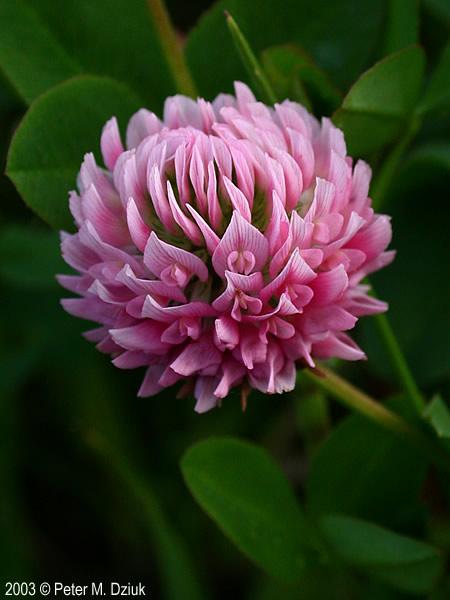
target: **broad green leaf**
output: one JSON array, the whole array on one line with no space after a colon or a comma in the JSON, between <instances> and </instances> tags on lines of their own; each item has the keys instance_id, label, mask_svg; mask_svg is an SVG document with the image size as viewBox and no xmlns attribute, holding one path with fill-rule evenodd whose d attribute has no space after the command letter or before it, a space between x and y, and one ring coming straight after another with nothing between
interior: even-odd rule
<instances>
[{"instance_id":1,"label":"broad green leaf","mask_svg":"<svg viewBox=\"0 0 450 600\"><path fill-rule=\"evenodd\" d=\"M27 112L12 141L7 164L7 173L28 205L42 218L56 228L69 228L72 221L68 209L68 192L75 188L76 178L83 156L86 152L98 150L101 130L105 122L112 116L117 116L120 124L124 125L133 112L139 108L139 102L126 86L110 79L85 76L80 76L61 84L40 97Z\"/></svg>"},{"instance_id":2,"label":"broad green leaf","mask_svg":"<svg viewBox=\"0 0 450 600\"><path fill-rule=\"evenodd\" d=\"M28 226L9 225L0 228L0 280L4 283L23 289L32 288L52 288L57 286L54 274L63 272L67 269L60 255L58 234L47 229Z\"/></svg>"},{"instance_id":3,"label":"broad green leaf","mask_svg":"<svg viewBox=\"0 0 450 600\"><path fill-rule=\"evenodd\" d=\"M437 550L426 544L398 534L373 524L369 522L341 515L329 515L322 517L319 521L319 526L331 550L347 564L402 591L418 594L426 593L432 589L442 569L442 560Z\"/></svg>"},{"instance_id":4,"label":"broad green leaf","mask_svg":"<svg viewBox=\"0 0 450 600\"><path fill-rule=\"evenodd\" d=\"M426 473L426 461L402 441L360 416L356 415L348 417L334 429L319 449L313 459L307 483L307 499L309 509L316 514L324 514L334 512L352 515L372 520L387 526L408 527L418 511L420 493Z\"/></svg>"},{"instance_id":5,"label":"broad green leaf","mask_svg":"<svg viewBox=\"0 0 450 600\"><path fill-rule=\"evenodd\" d=\"M410 45L418 42L419 20L419 0L388 0L388 10L384 49L386 54L390 54Z\"/></svg>"},{"instance_id":6,"label":"broad green leaf","mask_svg":"<svg viewBox=\"0 0 450 600\"><path fill-rule=\"evenodd\" d=\"M78 62L71 57L52 35L33 9L23 0L0 2L0 64L6 75L25 102L30 103L39 95L63 80L79 74L82 70Z\"/></svg>"},{"instance_id":7,"label":"broad green leaf","mask_svg":"<svg viewBox=\"0 0 450 600\"><path fill-rule=\"evenodd\" d=\"M441 58L432 75L424 96L420 104L419 109L422 113L427 113L433 111L442 109L448 113L450 109L450 43L448 43L443 52Z\"/></svg>"},{"instance_id":8,"label":"broad green leaf","mask_svg":"<svg viewBox=\"0 0 450 600\"><path fill-rule=\"evenodd\" d=\"M407 118L416 105L422 80L424 67L424 53L419 47L412 46L389 56L377 63L360 77L352 87L345 98L341 107L334 116L335 123L344 130L350 154L357 155L365 154L375 151L391 141L404 129Z\"/></svg>"},{"instance_id":9,"label":"broad green leaf","mask_svg":"<svg viewBox=\"0 0 450 600\"><path fill-rule=\"evenodd\" d=\"M309 109L315 108L317 114L330 114L338 107L342 99L341 93L322 70L318 68L307 54L298 45L290 44L289 45L272 47L263 51L262 56L263 65L276 90L278 98L289 98L303 104Z\"/></svg>"},{"instance_id":10,"label":"broad green leaf","mask_svg":"<svg viewBox=\"0 0 450 600\"><path fill-rule=\"evenodd\" d=\"M260 0L256 3L245 0L222 0L205 13L188 38L186 49L187 57L200 92L208 98L230 89L233 81L239 79L247 81L245 70L234 47L225 23L224 10L228 10L235 19L256 54L271 46L294 42L300 44L311 56L318 66L325 69L337 85L347 86L368 64L380 37L384 10L383 3L378 0L366 0L363 4L358 0L351 0L311 2L307 0Z\"/></svg>"},{"instance_id":11,"label":"broad green leaf","mask_svg":"<svg viewBox=\"0 0 450 600\"><path fill-rule=\"evenodd\" d=\"M428 405L425 410L423 415L427 421L429 421L439 437L447 439L450 439L450 410L448 404L446 404L441 396L437 394Z\"/></svg>"},{"instance_id":12,"label":"broad green leaf","mask_svg":"<svg viewBox=\"0 0 450 600\"><path fill-rule=\"evenodd\" d=\"M0 2L0 65L21 96L28 103L53 86L79 73L109 76L126 83L154 108L159 110L165 97L174 92L174 85L156 35L145 0L129 0L125 5L123 0L66 0L56 5L54 0L15 0Z\"/></svg>"},{"instance_id":13,"label":"broad green leaf","mask_svg":"<svg viewBox=\"0 0 450 600\"><path fill-rule=\"evenodd\" d=\"M205 511L233 541L239 549L272 575L286 581L297 580L305 564L306 549L309 544L308 534L303 515L287 481L279 468L264 450L252 444L232 438L211 438L190 448L183 457L181 467L186 482L194 497Z\"/></svg>"}]
</instances>

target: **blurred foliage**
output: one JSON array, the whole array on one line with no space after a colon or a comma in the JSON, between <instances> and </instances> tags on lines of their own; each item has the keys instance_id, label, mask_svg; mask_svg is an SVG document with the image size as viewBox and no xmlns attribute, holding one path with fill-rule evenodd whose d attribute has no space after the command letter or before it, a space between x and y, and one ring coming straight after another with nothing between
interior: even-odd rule
<instances>
[{"instance_id":1,"label":"blurred foliage","mask_svg":"<svg viewBox=\"0 0 450 600\"><path fill-rule=\"evenodd\" d=\"M438 576L449 560L449 477L433 470L412 448L320 397L320 411L294 408L304 399L317 397L306 387L282 398L253 394L243 416L237 395L232 394L222 408L202 416L193 413L191 400L177 400L173 389L146 401L135 397L141 373L118 371L80 336L90 326L65 315L58 302L62 294L53 275L67 270L59 256L58 236L25 206L8 178L0 178L0 289L3 307L0 316L0 482L2 493L0 513L0 581L13 580L144 581L154 598L247 598L251 600L346 598L384 600L408 598L411 593L436 600L448 598L449 582ZM439 436L443 447L448 446L448 399L450 386L448 240L450 164L448 2L440 1L275 0L171 1L167 5L186 42L186 56L200 93L208 97L231 90L233 79L248 80L225 24L223 9L229 9L262 62L277 93L304 101L316 115L332 115L345 130L352 152L370 159L383 210L393 216L395 263L372 279L379 295L390 302L389 318L415 376L430 403L421 427ZM67 227L66 191L74 187L76 171L86 150L97 152L100 125L115 112L123 126L138 102L158 111L175 87L144 0L67 1L57 6L48 0L0 2L0 161L4 172L10 140L9 173L28 205L54 225ZM341 372L372 394L398 408L400 388L371 319L364 319L355 332L370 359L363 365L341 365ZM180 466L195 498L245 554L274 574L292 572L297 550L303 557L297 583L286 584L270 578L240 554L190 496L178 464L191 445ZM266 449L224 437L231 435L247 439Z\"/></svg>"}]
</instances>

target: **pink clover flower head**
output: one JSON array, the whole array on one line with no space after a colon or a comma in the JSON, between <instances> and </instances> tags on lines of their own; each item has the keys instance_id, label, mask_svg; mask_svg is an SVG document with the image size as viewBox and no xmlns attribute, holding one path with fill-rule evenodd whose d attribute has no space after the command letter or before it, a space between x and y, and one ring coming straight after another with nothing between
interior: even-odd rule
<instances>
[{"instance_id":1,"label":"pink clover flower head","mask_svg":"<svg viewBox=\"0 0 450 600\"><path fill-rule=\"evenodd\" d=\"M61 301L68 312L101 325L85 334L101 351L112 355L114 365L125 370L145 366L146 373L138 395L149 396L180 381L196 396L195 410L202 413L221 403L232 387L255 388L269 395L294 389L297 365L314 366L316 358L364 359L364 353L348 335L360 316L386 311L388 305L368 295L369 288L361 280L391 262L395 253L386 250L391 238L390 217L374 213L368 194L371 170L365 162L348 157L343 133L324 117L321 124L300 105L287 100L270 108L257 100L243 83L235 83L235 96L221 94L212 102L176 96L166 100L163 120L143 108L129 120L124 147L115 117L106 123L100 141L105 168L97 165L93 154L86 154L78 176L78 192L70 193L70 208L78 230L74 235L62 233L62 256L79 274L59 277L60 284L80 297Z\"/></svg>"}]
</instances>

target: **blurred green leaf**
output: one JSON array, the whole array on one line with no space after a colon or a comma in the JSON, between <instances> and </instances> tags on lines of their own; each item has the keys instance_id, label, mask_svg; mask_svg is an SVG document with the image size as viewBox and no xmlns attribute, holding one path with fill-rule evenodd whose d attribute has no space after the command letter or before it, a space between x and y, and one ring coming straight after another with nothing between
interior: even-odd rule
<instances>
[{"instance_id":1,"label":"blurred green leaf","mask_svg":"<svg viewBox=\"0 0 450 600\"><path fill-rule=\"evenodd\" d=\"M305 564L305 550L310 542L304 518L291 489L280 469L263 449L252 444L231 438L211 438L190 448L183 457L181 467L186 482L194 497L205 511L233 541L239 549L272 575L286 581L294 581L298 579Z\"/></svg>"},{"instance_id":2,"label":"blurred green leaf","mask_svg":"<svg viewBox=\"0 0 450 600\"><path fill-rule=\"evenodd\" d=\"M179 534L174 519L168 517L155 474L149 473L141 466L142 448L136 437L136 431L133 427L131 415L124 409L125 403L121 402L120 373L111 373L111 365L105 365L104 357L100 356L92 347L82 354L78 353L72 362L77 361L75 368L84 374L72 384L66 400L70 412L68 417L76 433L75 441L86 445L107 473L112 475L116 495L128 508L139 529L140 537L146 549L153 544L163 585L163 597L169 600L201 600L203 595L186 541ZM61 364L56 372L61 377ZM111 515L104 513L105 521Z\"/></svg>"},{"instance_id":3,"label":"blurred green leaf","mask_svg":"<svg viewBox=\"0 0 450 600\"><path fill-rule=\"evenodd\" d=\"M129 0L126 4L121 0L65 0L56 6L54 0L14 0L14 2L0 2L0 65L21 96L29 103L51 87L79 73L112 77L127 84L156 109L160 108L166 96L174 92L174 85L161 49L144 0Z\"/></svg>"},{"instance_id":4,"label":"blurred green leaf","mask_svg":"<svg viewBox=\"0 0 450 600\"><path fill-rule=\"evenodd\" d=\"M30 226L8 225L0 228L0 279L9 284L21 288L52 288L57 286L55 274L65 272L67 268L60 255L58 235L54 232L46 229Z\"/></svg>"},{"instance_id":5,"label":"blurred green leaf","mask_svg":"<svg viewBox=\"0 0 450 600\"><path fill-rule=\"evenodd\" d=\"M426 544L395 533L366 521L339 515L329 515L322 517L319 521L319 526L331 549L341 559L350 566L357 568L370 576L380 580L400 590L416 594L424 594L432 589L442 569L442 562L439 553L432 547Z\"/></svg>"},{"instance_id":6,"label":"blurred green leaf","mask_svg":"<svg viewBox=\"0 0 450 600\"><path fill-rule=\"evenodd\" d=\"M61 84L36 100L25 116L12 141L7 164L7 173L28 205L42 218L56 228L69 228L71 224L68 207L68 191L75 188L77 175L84 153L98 150L102 125L112 116L117 116L119 123L124 123L139 106L139 102L126 86L111 79L86 76L80 76Z\"/></svg>"},{"instance_id":7,"label":"blurred green leaf","mask_svg":"<svg viewBox=\"0 0 450 600\"><path fill-rule=\"evenodd\" d=\"M232 82L239 79L248 81L245 71L229 36L224 19L224 10L228 10L236 20L257 55L267 47L293 42L298 43L310 54L319 67L325 68L336 85L346 86L366 67L380 37L384 10L383 3L376 0L367 0L363 4L359 0L323 1L312 3L308 0L287 0L280 2L273 0L260 0L256 3L240 0L222 0L205 13L188 38L186 49L187 57L200 92L208 98L230 89Z\"/></svg>"},{"instance_id":8,"label":"blurred green leaf","mask_svg":"<svg viewBox=\"0 0 450 600\"><path fill-rule=\"evenodd\" d=\"M432 426L439 437L450 439L450 410L448 406L444 401L441 396L437 394L426 407L423 415L427 421L429 421Z\"/></svg>"},{"instance_id":9,"label":"blurred green leaf","mask_svg":"<svg viewBox=\"0 0 450 600\"><path fill-rule=\"evenodd\" d=\"M17 0L13 2L0 2L0 64L5 73L25 102L30 103L39 95L54 85L81 72L81 66L69 56L65 50L51 34L35 13L24 0Z\"/></svg>"},{"instance_id":10,"label":"blurred green leaf","mask_svg":"<svg viewBox=\"0 0 450 600\"><path fill-rule=\"evenodd\" d=\"M405 128L406 119L415 106L420 90L424 68L424 53L419 47L411 46L387 57L365 72L351 88L334 117L335 124L343 129L350 154L363 155L379 149L394 139Z\"/></svg>"},{"instance_id":11,"label":"blurred green leaf","mask_svg":"<svg viewBox=\"0 0 450 600\"><path fill-rule=\"evenodd\" d=\"M448 115L450 104L450 43L448 43L444 49L440 60L433 73L429 82L424 96L420 104L419 109L422 113L427 113L432 111L441 109L445 110Z\"/></svg>"},{"instance_id":12,"label":"blurred green leaf","mask_svg":"<svg viewBox=\"0 0 450 600\"><path fill-rule=\"evenodd\" d=\"M415 516L419 505L419 498L426 472L426 460L399 439L357 414L347 418L334 429L319 449L313 459L307 483L308 508L316 514L333 513L342 513L372 520L387 526L406 527Z\"/></svg>"},{"instance_id":13,"label":"blurred green leaf","mask_svg":"<svg viewBox=\"0 0 450 600\"><path fill-rule=\"evenodd\" d=\"M265 577L260 581L248 600L349 600L349 598L358 598L356 583L354 578L349 577L338 569L333 569L332 565L320 566L315 565L309 567L302 572L301 580L297 583L293 584L283 584L279 581L273 578Z\"/></svg>"},{"instance_id":14,"label":"blurred green leaf","mask_svg":"<svg viewBox=\"0 0 450 600\"><path fill-rule=\"evenodd\" d=\"M448 0L423 0L425 7L437 17L437 18L442 19L448 23L446 24L450 24L450 5Z\"/></svg>"},{"instance_id":15,"label":"blurred green leaf","mask_svg":"<svg viewBox=\"0 0 450 600\"><path fill-rule=\"evenodd\" d=\"M418 42L419 22L419 0L388 0L388 8L387 23L384 48L385 54L390 54L410 45Z\"/></svg>"},{"instance_id":16,"label":"blurred green leaf","mask_svg":"<svg viewBox=\"0 0 450 600\"><path fill-rule=\"evenodd\" d=\"M314 105L317 114L330 114L338 107L342 99L341 93L322 70L318 68L307 54L298 45L291 44L287 45L271 47L263 51L262 56L263 65L277 93L277 98L286 98L303 103L310 111Z\"/></svg>"},{"instance_id":17,"label":"blurred green leaf","mask_svg":"<svg viewBox=\"0 0 450 600\"><path fill-rule=\"evenodd\" d=\"M188 600L200 600L203 596L186 545L164 512L158 498L149 484L123 455L119 456L116 448L111 451L107 451L105 457L110 466L118 475L121 484L131 500L135 502L143 524L147 529L157 549L165 590L164 596L170 600L177 600L181 598Z\"/></svg>"},{"instance_id":18,"label":"blurred green leaf","mask_svg":"<svg viewBox=\"0 0 450 600\"><path fill-rule=\"evenodd\" d=\"M409 163L418 164L431 164L429 165L440 167L450 173L450 143L440 142L436 142L434 143L429 143L418 147L413 151L409 157Z\"/></svg>"}]
</instances>

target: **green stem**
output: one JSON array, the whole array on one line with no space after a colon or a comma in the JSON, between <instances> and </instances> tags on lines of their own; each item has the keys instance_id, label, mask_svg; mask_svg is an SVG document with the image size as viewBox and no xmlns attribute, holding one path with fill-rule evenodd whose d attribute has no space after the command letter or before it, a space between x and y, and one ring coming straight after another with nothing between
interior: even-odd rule
<instances>
[{"instance_id":1,"label":"green stem","mask_svg":"<svg viewBox=\"0 0 450 600\"><path fill-rule=\"evenodd\" d=\"M348 382L331 371L321 366L320 370L314 371L306 369L302 372L305 378L332 395L346 406L359 413L423 451L437 466L450 473L450 456L434 443L418 429L398 415L394 413Z\"/></svg>"},{"instance_id":2,"label":"green stem","mask_svg":"<svg viewBox=\"0 0 450 600\"><path fill-rule=\"evenodd\" d=\"M387 317L384 313L375 317L375 321L380 332L382 340L391 359L394 368L401 382L404 389L414 408L415 412L421 414L426 405L423 397L414 379Z\"/></svg>"},{"instance_id":3,"label":"green stem","mask_svg":"<svg viewBox=\"0 0 450 600\"><path fill-rule=\"evenodd\" d=\"M392 180L396 174L400 162L407 148L417 133L420 127L420 120L417 116L412 116L410 125L405 134L392 149L385 160L377 176L374 180L372 187L373 208L378 211L384 206L387 196L387 192L391 185Z\"/></svg>"},{"instance_id":4,"label":"green stem","mask_svg":"<svg viewBox=\"0 0 450 600\"><path fill-rule=\"evenodd\" d=\"M228 27L235 45L255 87L259 92L262 100L270 104L276 104L277 98L265 74L263 69L250 46L233 17L225 10L225 15Z\"/></svg>"},{"instance_id":5,"label":"green stem","mask_svg":"<svg viewBox=\"0 0 450 600\"><path fill-rule=\"evenodd\" d=\"M195 85L188 67L180 44L163 0L147 0L147 2L158 37L177 89L179 93L195 98L198 94Z\"/></svg>"}]
</instances>

